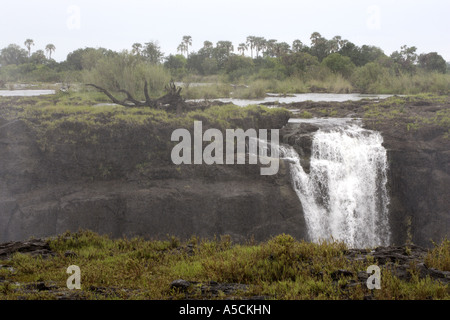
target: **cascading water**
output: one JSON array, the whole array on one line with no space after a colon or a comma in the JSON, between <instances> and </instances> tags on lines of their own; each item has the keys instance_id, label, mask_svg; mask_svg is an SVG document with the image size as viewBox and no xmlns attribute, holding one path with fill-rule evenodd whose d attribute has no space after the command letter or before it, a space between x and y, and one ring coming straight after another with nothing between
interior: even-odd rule
<instances>
[{"instance_id":1,"label":"cascading water","mask_svg":"<svg viewBox=\"0 0 450 320\"><path fill-rule=\"evenodd\" d=\"M350 247L357 248L366 248L390 244L390 234L388 216L389 197L386 189L387 175L387 158L386 151L382 144L383 140L381 135L377 132L364 129L356 125L352 124L317 131L313 137L312 152L310 162L310 174L305 173L300 163L300 157L292 147L280 146L280 156L289 159L292 184L302 204L310 238L314 242L333 239L343 241Z\"/></svg>"}]
</instances>

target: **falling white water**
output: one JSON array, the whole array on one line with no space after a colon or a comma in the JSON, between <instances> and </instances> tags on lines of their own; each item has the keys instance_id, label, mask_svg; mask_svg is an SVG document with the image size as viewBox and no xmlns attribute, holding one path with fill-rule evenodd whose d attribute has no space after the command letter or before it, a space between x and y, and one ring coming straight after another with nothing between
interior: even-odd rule
<instances>
[{"instance_id":1,"label":"falling white water","mask_svg":"<svg viewBox=\"0 0 450 320\"><path fill-rule=\"evenodd\" d=\"M280 146L281 156L289 159L292 182L294 188L301 201L311 241L315 242L332 239L343 241L350 247L357 248L366 248L390 244L390 234L388 218L388 211L389 197L386 189L387 175L387 160L386 151L382 144L383 140L381 135L377 132L366 130L356 125L347 125L331 129L319 130L314 134L310 164L310 174L305 173L301 165L299 156L293 148Z\"/></svg>"}]
</instances>

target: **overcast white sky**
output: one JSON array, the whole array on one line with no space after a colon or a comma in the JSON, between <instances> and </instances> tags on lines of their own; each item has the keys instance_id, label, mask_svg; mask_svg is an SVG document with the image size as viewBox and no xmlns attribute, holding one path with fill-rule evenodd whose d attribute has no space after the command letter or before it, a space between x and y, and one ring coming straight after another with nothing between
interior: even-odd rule
<instances>
[{"instance_id":1,"label":"overcast white sky","mask_svg":"<svg viewBox=\"0 0 450 320\"><path fill-rule=\"evenodd\" d=\"M416 46L419 53L437 52L450 62L450 0L312 0L304 1L282 0L99 0L3 0L0 4L0 49L13 42L24 47L24 39L31 38L36 44L31 50L44 49L49 42L57 46L53 57L58 61L64 60L69 52L83 47L103 47L114 50L131 49L131 45L136 42L158 41L164 54L174 53L184 34L193 37L193 50L198 50L206 39L214 43L221 40L233 41L235 48L250 35L260 36L290 43L297 38L309 46L311 33L317 31L329 40L336 35L360 45L366 44L378 46L389 55L403 45Z\"/></svg>"}]
</instances>

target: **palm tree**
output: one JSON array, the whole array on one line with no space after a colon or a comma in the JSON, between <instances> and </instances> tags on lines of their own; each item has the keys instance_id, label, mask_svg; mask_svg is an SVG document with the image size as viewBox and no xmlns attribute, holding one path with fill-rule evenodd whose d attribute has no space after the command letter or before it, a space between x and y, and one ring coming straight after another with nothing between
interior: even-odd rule
<instances>
[{"instance_id":1,"label":"palm tree","mask_svg":"<svg viewBox=\"0 0 450 320\"><path fill-rule=\"evenodd\" d=\"M247 49L248 51L248 47L246 43L240 43L237 49L238 49L239 53L240 51L243 57L245 52Z\"/></svg>"},{"instance_id":2,"label":"palm tree","mask_svg":"<svg viewBox=\"0 0 450 320\"><path fill-rule=\"evenodd\" d=\"M192 37L188 35L187 36L183 36L183 43L185 44L186 50L186 55L188 58L189 52L189 46L192 46Z\"/></svg>"},{"instance_id":3,"label":"palm tree","mask_svg":"<svg viewBox=\"0 0 450 320\"><path fill-rule=\"evenodd\" d=\"M256 37L254 41L254 46L256 51L256 55L257 57L259 56L259 52L264 50L266 46L266 39L263 37Z\"/></svg>"},{"instance_id":4,"label":"palm tree","mask_svg":"<svg viewBox=\"0 0 450 320\"><path fill-rule=\"evenodd\" d=\"M293 41L292 48L293 52L300 52L302 50L304 46L302 42L300 42L302 41L297 39Z\"/></svg>"},{"instance_id":5,"label":"palm tree","mask_svg":"<svg viewBox=\"0 0 450 320\"><path fill-rule=\"evenodd\" d=\"M45 49L49 56L49 61L51 58L52 53L56 50L54 49L56 49L54 45L52 44L48 44L45 48Z\"/></svg>"},{"instance_id":6,"label":"palm tree","mask_svg":"<svg viewBox=\"0 0 450 320\"><path fill-rule=\"evenodd\" d=\"M187 52L187 48L185 43L183 42L177 47L177 51L181 53L182 55L185 52Z\"/></svg>"},{"instance_id":7,"label":"palm tree","mask_svg":"<svg viewBox=\"0 0 450 320\"><path fill-rule=\"evenodd\" d=\"M270 57L274 57L275 55L275 49L277 41L276 39L270 39L266 41L266 43L265 50L266 48L265 55L266 55Z\"/></svg>"},{"instance_id":8,"label":"palm tree","mask_svg":"<svg viewBox=\"0 0 450 320\"><path fill-rule=\"evenodd\" d=\"M256 37L254 36L249 36L246 38L246 42L249 46L251 51L251 56L253 59L253 50L255 43L255 41Z\"/></svg>"},{"instance_id":9,"label":"palm tree","mask_svg":"<svg viewBox=\"0 0 450 320\"><path fill-rule=\"evenodd\" d=\"M28 50L28 55L30 58L31 54L31 46L34 46L34 41L31 39L27 39L24 43L25 47L26 46Z\"/></svg>"},{"instance_id":10,"label":"palm tree","mask_svg":"<svg viewBox=\"0 0 450 320\"><path fill-rule=\"evenodd\" d=\"M142 44L140 43L134 43L132 46L132 53L138 55L140 55L142 50Z\"/></svg>"}]
</instances>

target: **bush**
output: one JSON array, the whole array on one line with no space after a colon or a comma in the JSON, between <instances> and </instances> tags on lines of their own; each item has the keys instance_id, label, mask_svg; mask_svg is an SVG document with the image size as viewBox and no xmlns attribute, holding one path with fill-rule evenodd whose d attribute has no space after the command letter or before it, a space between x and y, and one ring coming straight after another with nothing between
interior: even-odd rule
<instances>
[{"instance_id":1,"label":"bush","mask_svg":"<svg viewBox=\"0 0 450 320\"><path fill-rule=\"evenodd\" d=\"M144 61L139 56L135 56L125 53L115 56L107 56L98 61L95 67L84 73L84 81L87 83L92 83L111 91L116 92L122 89L127 91L137 99L145 100L144 91L144 83L147 79L149 92L150 96L157 97L163 94L164 88L170 80L170 74L162 65L154 64L150 64Z\"/></svg>"},{"instance_id":2,"label":"bush","mask_svg":"<svg viewBox=\"0 0 450 320\"><path fill-rule=\"evenodd\" d=\"M333 73L342 75L343 77L348 78L350 77L355 67L355 66L349 57L343 56L338 53L333 53L326 57L322 62L322 64L330 69Z\"/></svg>"}]
</instances>

